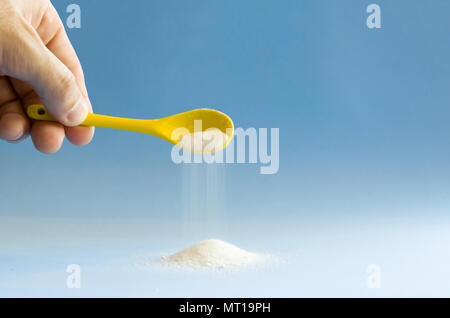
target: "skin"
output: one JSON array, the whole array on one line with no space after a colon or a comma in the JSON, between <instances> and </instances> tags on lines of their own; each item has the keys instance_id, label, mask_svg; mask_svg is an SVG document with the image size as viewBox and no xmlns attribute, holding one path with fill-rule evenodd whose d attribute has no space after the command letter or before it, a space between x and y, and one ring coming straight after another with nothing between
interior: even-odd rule
<instances>
[{"instance_id":1,"label":"skin","mask_svg":"<svg viewBox=\"0 0 450 318\"><path fill-rule=\"evenodd\" d=\"M18 143L31 135L32 140L36 148L43 153L50 154L57 152L61 147L65 137L74 145L83 146L90 142L94 133L94 129L90 127L76 127L84 121L88 112L92 112L92 107L88 95L81 65L64 29L63 24L57 12L49 0L0 0L0 139L13 143ZM42 103L59 123L32 121L26 116L26 109L29 105Z\"/></svg>"}]
</instances>

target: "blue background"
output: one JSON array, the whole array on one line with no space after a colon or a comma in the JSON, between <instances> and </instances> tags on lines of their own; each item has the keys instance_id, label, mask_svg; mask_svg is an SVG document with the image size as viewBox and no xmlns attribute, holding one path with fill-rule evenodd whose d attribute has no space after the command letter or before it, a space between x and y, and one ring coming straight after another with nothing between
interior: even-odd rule
<instances>
[{"instance_id":1,"label":"blue background","mask_svg":"<svg viewBox=\"0 0 450 318\"><path fill-rule=\"evenodd\" d=\"M36 296L450 296L450 124L449 1L374 1L381 6L382 29L366 28L366 8L372 1L209 1L58 1L53 2L65 21L67 4L78 3L82 10L82 29L67 30L84 68L91 101L96 113L141 118L157 118L199 107L214 107L230 115L238 128L280 128L280 171L274 175L259 175L260 164L237 164L220 167L220 205L209 219L216 223L210 233L201 225L186 225L186 172L193 168L176 165L170 159L171 145L156 138L128 132L98 129L91 145L79 149L67 143L58 154L49 157L35 152L30 141L18 145L0 144L0 296ZM247 249L281 255L285 262L270 269L231 274L179 273L130 266L145 255L170 253L211 235ZM81 264L84 284L80 290L65 289L66 266L71 263ZM382 270L382 289L366 289L366 266L378 263Z\"/></svg>"}]
</instances>

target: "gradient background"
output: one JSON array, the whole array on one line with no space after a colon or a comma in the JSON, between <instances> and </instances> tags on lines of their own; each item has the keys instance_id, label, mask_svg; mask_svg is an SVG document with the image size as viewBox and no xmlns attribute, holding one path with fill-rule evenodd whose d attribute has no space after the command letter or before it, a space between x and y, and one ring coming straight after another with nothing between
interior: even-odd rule
<instances>
[{"instance_id":1,"label":"gradient background","mask_svg":"<svg viewBox=\"0 0 450 318\"><path fill-rule=\"evenodd\" d=\"M19 145L0 143L0 296L149 296L153 297L226 296L364 296L450 296L450 55L448 1L335 1L331 0L161 1L57 1L53 2L65 21L67 4L79 3L82 10L82 29L67 30L84 67L89 92L96 113L143 118L161 117L199 107L214 107L230 115L237 127L280 128L280 169L277 175L259 175L259 164L241 164L206 167L176 166L170 159L171 145L154 137L99 128L91 145L80 149L66 143L58 154L49 157L35 152L29 140ZM210 237L223 239L248 250L278 255L282 263L265 268L229 273L174 272L154 265L147 266L147 261ZM366 28L366 6L372 2L382 6L382 30ZM82 289L66 289L66 266L74 262L82 267ZM381 289L367 289L367 265L378 263L381 269ZM188 200L190 188L198 186L196 196L210 198L204 202ZM209 191L199 187L210 179Z\"/></svg>"}]
</instances>

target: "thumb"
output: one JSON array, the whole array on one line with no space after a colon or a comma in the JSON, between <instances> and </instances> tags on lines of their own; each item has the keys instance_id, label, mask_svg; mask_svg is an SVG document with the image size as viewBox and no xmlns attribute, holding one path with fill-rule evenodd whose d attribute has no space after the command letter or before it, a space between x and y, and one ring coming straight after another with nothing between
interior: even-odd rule
<instances>
[{"instance_id":1,"label":"thumb","mask_svg":"<svg viewBox=\"0 0 450 318\"><path fill-rule=\"evenodd\" d=\"M43 103L54 118L66 126L76 126L82 123L85 119L88 113L88 102L87 97L82 94L78 86L74 75L44 44L35 30L28 23L22 23L22 27L16 29L15 34L9 34L10 40L5 51L4 50L2 65L8 75L27 82L31 85Z\"/></svg>"},{"instance_id":2,"label":"thumb","mask_svg":"<svg viewBox=\"0 0 450 318\"><path fill-rule=\"evenodd\" d=\"M45 57L36 63L35 70L30 75L29 83L31 84L43 103L54 118L66 126L76 126L82 123L85 119L88 113L88 107L87 99L82 94L78 86L74 75L64 64L49 51L45 48Z\"/></svg>"}]
</instances>

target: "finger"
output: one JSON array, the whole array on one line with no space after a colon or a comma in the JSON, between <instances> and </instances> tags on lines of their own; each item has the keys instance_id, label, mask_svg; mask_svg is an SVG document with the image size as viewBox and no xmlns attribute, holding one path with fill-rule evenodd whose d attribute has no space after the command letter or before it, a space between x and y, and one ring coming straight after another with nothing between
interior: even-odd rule
<instances>
[{"instance_id":1,"label":"finger","mask_svg":"<svg viewBox=\"0 0 450 318\"><path fill-rule=\"evenodd\" d=\"M37 30L49 50L63 63L68 67L75 77L78 86L88 106L88 110L92 113L92 106L86 88L84 75L81 64L75 51L62 25L62 22L53 6L50 6L50 11L46 13ZM87 144L92 140L94 133L94 127L65 127L66 135L69 141L75 145L82 146ZM51 29L51 25L58 24L58 31L52 38L45 30Z\"/></svg>"},{"instance_id":2,"label":"finger","mask_svg":"<svg viewBox=\"0 0 450 318\"><path fill-rule=\"evenodd\" d=\"M10 142L18 142L24 139L28 136L30 123L25 115L20 101L15 93L6 77L0 76L0 139L6 140Z\"/></svg>"},{"instance_id":3,"label":"finger","mask_svg":"<svg viewBox=\"0 0 450 318\"><path fill-rule=\"evenodd\" d=\"M65 133L68 140L73 144L77 146L84 146L90 143L94 135L95 130L94 127L86 127L79 126L75 127L65 127Z\"/></svg>"},{"instance_id":4,"label":"finger","mask_svg":"<svg viewBox=\"0 0 450 318\"><path fill-rule=\"evenodd\" d=\"M61 147L63 143L64 139L64 127L60 123L52 122L37 121L33 123L31 130L31 137L34 144L36 148L43 153L48 154L52 154L57 152Z\"/></svg>"},{"instance_id":5,"label":"finger","mask_svg":"<svg viewBox=\"0 0 450 318\"><path fill-rule=\"evenodd\" d=\"M24 139L28 136L30 124L23 112L21 102L17 100L12 102L4 104L0 109L0 139L12 142L18 142Z\"/></svg>"},{"instance_id":6,"label":"finger","mask_svg":"<svg viewBox=\"0 0 450 318\"><path fill-rule=\"evenodd\" d=\"M64 126L59 123L43 121L36 121L32 124L31 131L31 136L36 149L46 154L51 154L57 152L62 146L65 135ZM41 100L33 90L22 96L22 101L24 105L40 104ZM25 84L22 88L26 88Z\"/></svg>"},{"instance_id":7,"label":"finger","mask_svg":"<svg viewBox=\"0 0 450 318\"><path fill-rule=\"evenodd\" d=\"M12 87L7 77L1 76L0 77L0 106L6 103L11 102L15 100L18 100L18 97Z\"/></svg>"},{"instance_id":8,"label":"finger","mask_svg":"<svg viewBox=\"0 0 450 318\"><path fill-rule=\"evenodd\" d=\"M42 18L38 27L37 28L37 32L46 46L74 75L79 88L84 97L88 98L84 75L79 59L65 31L64 26L55 8L50 5ZM50 30L56 30L56 32L52 31Z\"/></svg>"}]
</instances>

